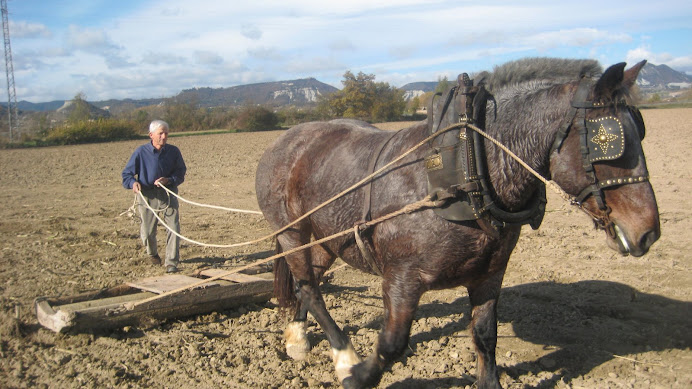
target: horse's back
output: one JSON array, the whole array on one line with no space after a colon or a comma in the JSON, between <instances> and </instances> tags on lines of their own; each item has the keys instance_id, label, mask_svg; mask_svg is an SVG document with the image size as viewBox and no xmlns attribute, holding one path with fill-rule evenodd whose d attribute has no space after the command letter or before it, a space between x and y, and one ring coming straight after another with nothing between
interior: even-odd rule
<instances>
[{"instance_id":1,"label":"horse's back","mask_svg":"<svg viewBox=\"0 0 692 389\"><path fill-rule=\"evenodd\" d=\"M348 119L338 119L327 122L311 122L297 125L286 131L264 153L259 163L256 175L256 192L259 205L269 222L275 224L286 223L295 216L287 215L286 207L300 208L303 212L341 191L366 175L366 171L374 145L386 137L387 133L365 122Z\"/></svg>"}]
</instances>

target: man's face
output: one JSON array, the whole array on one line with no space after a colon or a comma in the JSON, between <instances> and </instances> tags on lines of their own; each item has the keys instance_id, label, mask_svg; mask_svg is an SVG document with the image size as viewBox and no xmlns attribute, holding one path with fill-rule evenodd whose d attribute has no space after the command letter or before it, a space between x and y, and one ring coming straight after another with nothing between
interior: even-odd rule
<instances>
[{"instance_id":1,"label":"man's face","mask_svg":"<svg viewBox=\"0 0 692 389\"><path fill-rule=\"evenodd\" d=\"M158 128L158 129L154 131L149 133L150 139L151 137L152 145L158 150L159 150L165 145L167 140L168 132L162 128Z\"/></svg>"}]
</instances>

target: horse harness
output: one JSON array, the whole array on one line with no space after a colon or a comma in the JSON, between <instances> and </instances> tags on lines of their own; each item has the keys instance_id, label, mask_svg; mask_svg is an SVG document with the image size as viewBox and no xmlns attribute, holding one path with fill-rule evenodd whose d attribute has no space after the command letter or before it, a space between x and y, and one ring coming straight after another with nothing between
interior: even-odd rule
<instances>
[{"instance_id":1,"label":"horse harness","mask_svg":"<svg viewBox=\"0 0 692 389\"><path fill-rule=\"evenodd\" d=\"M534 229L538 229L543 219L547 202L545 187L542 183L524 209L514 212L503 210L491 198L484 138L469 126L485 127L487 101L494 99L482 84L474 86L473 82L465 72L458 76L457 83L446 91L445 99L440 101L435 110L435 98L443 93L434 94L428 112L428 127L433 134L450 126L456 127L431 140L430 148L424 162L428 180L428 191L441 205L432 209L436 215L452 222L476 221L480 228L493 237L498 237L501 229L509 225L521 225L528 224ZM549 155L558 152L572 127L579 131L584 171L592 183L582 190L572 203L590 215L597 228L604 229L611 237L615 236L614 223L609 219L610 209L605 203L603 188L648 181L648 175L629 177L617 177L599 180L595 175L594 163L620 158L624 154L625 136L621 121L613 116L606 116L596 119L586 119L586 110L603 108L612 105L622 106L628 109L638 128L640 140L644 138L644 125L642 116L637 108L629 105L623 100L608 104L586 100L594 82L590 77L582 76L572 101L570 112L558 131ZM362 220L354 226L355 241L374 274L383 275L370 250L365 244L361 236L361 226L370 219L371 181L364 186L365 193ZM383 149L397 133L392 133L371 155L369 167L373 172ZM594 196L601 214L590 213L581 205L590 196Z\"/></svg>"},{"instance_id":2,"label":"horse harness","mask_svg":"<svg viewBox=\"0 0 692 389\"><path fill-rule=\"evenodd\" d=\"M559 129L549 155L555 152L559 152L562 145L572 127L579 131L581 152L584 171L591 184L587 185L576 197L573 203L589 215L597 228L604 229L611 238L616 236L614 223L610 219L611 208L606 204L603 189L616 186L645 182L649 180L648 174L640 176L618 177L599 179L596 175L594 164L603 161L608 161L618 159L625 153L625 134L622 124L616 116L606 116L595 119L586 119L586 111L590 109L599 109L611 106L627 108L636 125L640 141L644 139L645 133L645 127L641 113L636 107L627 104L625 100L621 99L608 103L589 101L588 95L593 86L593 78L583 75L580 79L577 89L571 103L571 111ZM592 213L583 207L583 203L589 196L593 196L599 208L599 213Z\"/></svg>"},{"instance_id":3,"label":"horse harness","mask_svg":"<svg viewBox=\"0 0 692 389\"><path fill-rule=\"evenodd\" d=\"M472 129L469 125L485 128L486 104L492 97L482 84L474 86L473 82L465 72L457 78L457 83L447 91L444 100L440 100L435 110L435 99L440 93L434 95L429 109L428 124L431 133L435 133L447 126L456 124L458 128L436 137L431 143L429 152L424 161L428 179L428 192L439 200L447 200L439 207L433 209L438 216L450 221L457 222L474 220L485 232L494 237L498 237L501 229L509 225L519 225L528 224L535 229L539 227L543 218L546 203L545 186L541 185L524 209L516 212L506 211L493 201L491 195L484 139L480 134Z\"/></svg>"}]
</instances>

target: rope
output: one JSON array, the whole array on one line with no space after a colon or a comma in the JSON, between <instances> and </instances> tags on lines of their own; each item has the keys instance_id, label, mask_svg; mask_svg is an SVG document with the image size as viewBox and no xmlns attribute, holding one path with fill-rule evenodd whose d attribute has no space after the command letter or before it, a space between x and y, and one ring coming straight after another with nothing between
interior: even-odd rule
<instances>
[{"instance_id":1,"label":"rope","mask_svg":"<svg viewBox=\"0 0 692 389\"><path fill-rule=\"evenodd\" d=\"M502 150L504 151L537 178L543 182L548 187L552 189L565 200L576 205L576 200L561 188L557 183L552 180L548 180L532 168L514 153L505 146L479 128L469 123L468 127L472 129L496 145Z\"/></svg>"},{"instance_id":2,"label":"rope","mask_svg":"<svg viewBox=\"0 0 692 389\"><path fill-rule=\"evenodd\" d=\"M153 212L158 221L171 232L179 238L191 243L205 247L226 248L231 248L251 245L275 237L319 210L353 190L357 188L402 159L431 140L440 135L455 128L464 126L466 123L458 123L449 126L431 135L427 138L412 147L395 159L331 198L322 203L295 220L281 228L269 234L254 240L239 243L222 245L223 244L211 244L196 241L186 237L171 229L144 200L144 203L149 210ZM237 210L223 207L205 205L182 199L184 201L192 204L214 208L228 210L232 210L237 212L256 213L260 214L262 212ZM181 199L183 198L163 187L166 191ZM143 195L139 192L139 196L144 199Z\"/></svg>"},{"instance_id":3,"label":"rope","mask_svg":"<svg viewBox=\"0 0 692 389\"><path fill-rule=\"evenodd\" d=\"M262 215L262 212L258 211L229 208L213 205L199 203L188 200L170 190L164 186L160 186L170 195L172 195L186 203L202 207L217 209L232 212L253 214Z\"/></svg>"},{"instance_id":4,"label":"rope","mask_svg":"<svg viewBox=\"0 0 692 389\"><path fill-rule=\"evenodd\" d=\"M152 212L158 221L172 233L176 236L188 242L196 244L205 247L226 248L230 248L244 246L258 243L273 236L273 234L257 239L240 243L230 244L225 245L205 243L193 240L184 236L170 228L158 214L156 210L152 209L150 205L146 201L141 191L137 193L143 201L144 205Z\"/></svg>"},{"instance_id":5,"label":"rope","mask_svg":"<svg viewBox=\"0 0 692 389\"><path fill-rule=\"evenodd\" d=\"M206 283L220 279L229 275L237 273L255 266L270 262L274 260L294 253L345 235L351 234L354 231L350 228L320 239L313 241L301 246L274 255L234 269L224 273L205 279L199 281L195 283L166 292L160 294L137 302L122 304L126 309L131 310L138 306L190 289L197 287ZM429 195L423 199L405 206L399 210L370 221L362 224L365 227L370 227L403 214L411 213L424 208L432 208L438 205L438 202L431 200L431 196Z\"/></svg>"}]
</instances>

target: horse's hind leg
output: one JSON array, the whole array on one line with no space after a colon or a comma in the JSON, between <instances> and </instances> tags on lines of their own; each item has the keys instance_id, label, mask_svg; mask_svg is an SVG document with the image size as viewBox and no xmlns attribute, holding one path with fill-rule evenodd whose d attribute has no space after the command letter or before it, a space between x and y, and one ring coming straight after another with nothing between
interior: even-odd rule
<instances>
[{"instance_id":1,"label":"horse's hind leg","mask_svg":"<svg viewBox=\"0 0 692 389\"><path fill-rule=\"evenodd\" d=\"M310 313L318 323L324 332L332 348L332 356L338 378L340 382L344 382L351 374L351 368L355 365L360 362L360 358L355 351L348 337L335 322L327 310L323 298L316 282L303 281L299 281L298 290L297 294L301 304L304 304Z\"/></svg>"},{"instance_id":2,"label":"horse's hind leg","mask_svg":"<svg viewBox=\"0 0 692 389\"><path fill-rule=\"evenodd\" d=\"M307 336L307 315L308 311L307 306L298 299L296 307L296 311L292 321L288 325L284 333L284 337L286 341L286 351L288 356L295 360L304 360L310 350L310 345ZM310 258L312 265L314 279L319 281L324 273L331 265L334 261L335 257L320 246L314 246L310 249Z\"/></svg>"},{"instance_id":3,"label":"horse's hind leg","mask_svg":"<svg viewBox=\"0 0 692 389\"><path fill-rule=\"evenodd\" d=\"M338 326L328 312L319 289L319 279L335 260L335 256L320 246L314 246L308 250L302 250L286 256L286 260L296 281L296 295L298 299L298 305L294 319L289 325L286 332L287 346L287 352L290 356L295 351L295 355L303 358L309 349L309 344L305 335L307 312L310 312L325 333L332 348L334 362L339 380L343 381L350 373L351 367L360 361L349 339ZM282 234L279 238L282 247L288 249L299 246L308 242L305 231L300 235L288 233ZM289 354L289 348L293 349Z\"/></svg>"}]
</instances>

